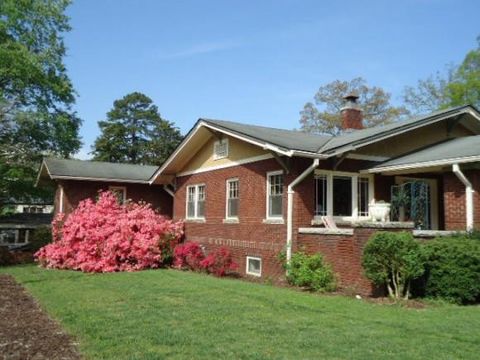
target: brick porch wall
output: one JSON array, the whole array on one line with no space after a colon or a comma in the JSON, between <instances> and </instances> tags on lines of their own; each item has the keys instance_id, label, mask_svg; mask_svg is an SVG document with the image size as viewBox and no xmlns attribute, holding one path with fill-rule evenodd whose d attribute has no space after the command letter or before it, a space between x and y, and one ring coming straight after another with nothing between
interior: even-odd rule
<instances>
[{"instance_id":1,"label":"brick porch wall","mask_svg":"<svg viewBox=\"0 0 480 360\"><path fill-rule=\"evenodd\" d=\"M79 181L69 180L67 181L59 181L55 196L55 208L54 213L58 212L60 201L60 191L59 186L63 186L64 192L63 205L64 203L64 212L67 214L71 213L81 200L88 198L95 199L99 190L108 190L109 186L126 186L127 198L136 201L145 201L152 204L153 208L158 210L163 215L171 217L172 215L173 200L171 196L163 190L162 186L157 186L145 184L133 184L87 181Z\"/></svg>"}]
</instances>

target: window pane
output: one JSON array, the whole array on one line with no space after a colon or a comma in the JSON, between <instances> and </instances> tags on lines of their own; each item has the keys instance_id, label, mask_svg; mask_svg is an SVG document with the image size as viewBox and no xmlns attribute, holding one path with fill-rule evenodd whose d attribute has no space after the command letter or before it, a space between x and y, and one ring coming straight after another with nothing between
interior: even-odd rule
<instances>
[{"instance_id":1,"label":"window pane","mask_svg":"<svg viewBox=\"0 0 480 360\"><path fill-rule=\"evenodd\" d=\"M349 177L334 176L333 179L333 216L352 216L352 179Z\"/></svg>"},{"instance_id":2,"label":"window pane","mask_svg":"<svg viewBox=\"0 0 480 360\"><path fill-rule=\"evenodd\" d=\"M198 187L198 200L200 201L204 201L205 199L205 185L201 185L199 186Z\"/></svg>"},{"instance_id":3,"label":"window pane","mask_svg":"<svg viewBox=\"0 0 480 360\"><path fill-rule=\"evenodd\" d=\"M257 274L261 274L261 260L259 259L255 259L249 258L248 261L248 272L250 273Z\"/></svg>"},{"instance_id":4,"label":"window pane","mask_svg":"<svg viewBox=\"0 0 480 360\"><path fill-rule=\"evenodd\" d=\"M282 173L277 175L270 175L269 178L270 187L269 191L270 195L279 195L283 194L283 177Z\"/></svg>"},{"instance_id":5,"label":"window pane","mask_svg":"<svg viewBox=\"0 0 480 360\"><path fill-rule=\"evenodd\" d=\"M204 217L204 213L205 201L198 201L197 204L197 217Z\"/></svg>"},{"instance_id":6,"label":"window pane","mask_svg":"<svg viewBox=\"0 0 480 360\"><path fill-rule=\"evenodd\" d=\"M6 229L8 230L0 230L0 244L14 244L17 236L16 234L16 230Z\"/></svg>"},{"instance_id":7,"label":"window pane","mask_svg":"<svg viewBox=\"0 0 480 360\"><path fill-rule=\"evenodd\" d=\"M187 217L191 218L195 217L195 204L192 200L192 202L189 201L187 204Z\"/></svg>"},{"instance_id":8,"label":"window pane","mask_svg":"<svg viewBox=\"0 0 480 360\"><path fill-rule=\"evenodd\" d=\"M188 187L188 202L193 202L195 199L195 187Z\"/></svg>"},{"instance_id":9,"label":"window pane","mask_svg":"<svg viewBox=\"0 0 480 360\"><path fill-rule=\"evenodd\" d=\"M361 216L368 216L369 214L368 204L369 194L369 179L367 178L358 178L358 215Z\"/></svg>"},{"instance_id":10,"label":"window pane","mask_svg":"<svg viewBox=\"0 0 480 360\"><path fill-rule=\"evenodd\" d=\"M327 216L327 177L324 175L315 178L315 193L316 197L315 202L315 215L322 216Z\"/></svg>"},{"instance_id":11,"label":"window pane","mask_svg":"<svg viewBox=\"0 0 480 360\"><path fill-rule=\"evenodd\" d=\"M228 199L228 217L237 217L238 215L238 209L239 199Z\"/></svg>"},{"instance_id":12,"label":"window pane","mask_svg":"<svg viewBox=\"0 0 480 360\"><path fill-rule=\"evenodd\" d=\"M282 216L283 212L282 200L282 196L280 195L271 195L269 198L269 216L273 217L278 216Z\"/></svg>"}]
</instances>

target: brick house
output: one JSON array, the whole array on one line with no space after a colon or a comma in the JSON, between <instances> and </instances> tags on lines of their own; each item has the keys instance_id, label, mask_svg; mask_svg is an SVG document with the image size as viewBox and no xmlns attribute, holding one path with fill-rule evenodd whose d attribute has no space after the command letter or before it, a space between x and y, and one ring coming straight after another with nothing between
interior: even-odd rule
<instances>
[{"instance_id":1,"label":"brick house","mask_svg":"<svg viewBox=\"0 0 480 360\"><path fill-rule=\"evenodd\" d=\"M283 251L288 259L294 251L321 252L338 275L341 286L351 288L360 293L369 294L374 290L362 274L361 257L364 244L376 230L411 231L418 237L431 237L457 230L470 230L480 226L480 167L480 114L473 106L456 107L425 116L373 128L363 129L362 114L355 96L348 96L342 112L344 135L332 137L218 120L199 119L181 143L162 166L157 168L128 165L133 171L122 169L122 175L112 175L112 163L106 167L100 163L74 161L78 167L67 165L68 170L52 170L56 165L47 159L42 166L39 179L57 182L56 211L69 211L82 197L93 196L99 187L124 186L131 195L158 204L166 214L172 209L172 218L185 220L185 241L199 241L207 251L224 245L232 251L242 276L276 282L283 281L285 275L279 256ZM390 219L378 215L390 205ZM85 167L79 163L91 163Z\"/></svg>"},{"instance_id":2,"label":"brick house","mask_svg":"<svg viewBox=\"0 0 480 360\"><path fill-rule=\"evenodd\" d=\"M200 119L170 157L156 172L150 180L151 185L166 184L174 193L173 219L185 219L186 241L196 241L204 245L207 251L220 246L230 247L243 276L280 282L285 277L278 254L285 251L287 259L297 250L322 253L338 274L342 286L353 288L360 293L372 293L371 284L362 276L361 257L364 244L372 234L380 229L395 231L413 231L416 237L430 237L457 230L470 230L480 224L480 173L478 165L480 158L480 113L471 106L457 107L410 120L363 130L362 115L354 96L349 96L342 111L344 134L336 137L324 136L218 120ZM391 204L391 221L372 221L372 212L385 207ZM325 219L333 219L339 228L324 226Z\"/></svg>"},{"instance_id":3,"label":"brick house","mask_svg":"<svg viewBox=\"0 0 480 360\"><path fill-rule=\"evenodd\" d=\"M55 188L54 210L55 214L59 212L69 214L78 204L82 200L89 198L95 199L100 190L111 190L116 192L122 202L128 199L136 201L147 201L162 214L171 217L173 204L173 198L162 185L150 185L149 180L159 167L149 166L90 161L45 158L40 168L37 180L37 186L49 186Z\"/></svg>"}]
</instances>

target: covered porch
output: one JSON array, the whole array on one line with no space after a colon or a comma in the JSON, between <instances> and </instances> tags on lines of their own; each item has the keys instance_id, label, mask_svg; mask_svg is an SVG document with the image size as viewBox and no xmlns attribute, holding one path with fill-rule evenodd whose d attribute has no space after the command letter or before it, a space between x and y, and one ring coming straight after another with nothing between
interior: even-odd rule
<instances>
[{"instance_id":1,"label":"covered porch","mask_svg":"<svg viewBox=\"0 0 480 360\"><path fill-rule=\"evenodd\" d=\"M427 234L433 231L471 231L479 226L480 220L480 201L478 194L480 183L480 136L470 136L452 139L425 148L419 151L390 160L363 171L387 179L390 186L389 202L391 206L390 220L402 222L409 221L414 223L414 228L418 234Z\"/></svg>"}]
</instances>

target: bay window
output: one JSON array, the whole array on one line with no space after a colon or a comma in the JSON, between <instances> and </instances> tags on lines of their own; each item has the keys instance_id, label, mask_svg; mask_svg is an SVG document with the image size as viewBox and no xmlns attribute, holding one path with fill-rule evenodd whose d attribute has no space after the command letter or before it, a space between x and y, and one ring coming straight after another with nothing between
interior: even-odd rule
<instances>
[{"instance_id":1,"label":"bay window","mask_svg":"<svg viewBox=\"0 0 480 360\"><path fill-rule=\"evenodd\" d=\"M373 178L369 175L362 175L355 173L350 173L320 170L315 171L315 216L332 216L347 220L361 218L368 218L369 214L369 204L373 198Z\"/></svg>"}]
</instances>

